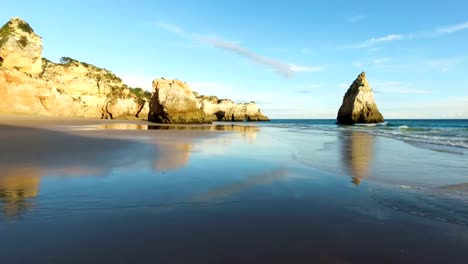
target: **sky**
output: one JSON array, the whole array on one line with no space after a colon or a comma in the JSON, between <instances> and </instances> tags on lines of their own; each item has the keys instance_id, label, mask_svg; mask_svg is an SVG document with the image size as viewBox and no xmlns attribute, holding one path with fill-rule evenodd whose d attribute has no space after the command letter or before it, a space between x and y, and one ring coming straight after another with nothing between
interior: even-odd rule
<instances>
[{"instance_id":1,"label":"sky","mask_svg":"<svg viewBox=\"0 0 468 264\"><path fill-rule=\"evenodd\" d=\"M374 91L377 104L385 118L468 118L468 1L366 1L310 1L216 0L126 1L35 1L24 0L1 3L0 21L7 22L11 17L19 16L30 24L43 41L43 57L58 62L60 57L67 56L111 70L119 76L130 86L151 90L152 79L161 77L179 79L187 82L196 91L203 94L233 99L237 102L255 101L270 118L335 118L345 92L356 77L364 70Z\"/></svg>"}]
</instances>

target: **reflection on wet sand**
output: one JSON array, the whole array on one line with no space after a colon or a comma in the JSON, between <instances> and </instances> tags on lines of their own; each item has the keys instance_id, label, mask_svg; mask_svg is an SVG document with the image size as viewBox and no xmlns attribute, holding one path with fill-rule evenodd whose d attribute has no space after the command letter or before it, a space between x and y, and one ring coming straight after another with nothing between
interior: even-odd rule
<instances>
[{"instance_id":1,"label":"reflection on wet sand","mask_svg":"<svg viewBox=\"0 0 468 264\"><path fill-rule=\"evenodd\" d=\"M374 136L364 132L358 132L354 131L349 135L345 135L342 150L343 162L346 168L352 176L352 182L358 186L364 178L368 177L373 159Z\"/></svg>"},{"instance_id":2,"label":"reflection on wet sand","mask_svg":"<svg viewBox=\"0 0 468 264\"><path fill-rule=\"evenodd\" d=\"M25 169L20 169L3 171L0 180L0 204L3 203L3 211L7 218L13 218L32 207L30 198L34 198L38 195L39 191L40 178L38 170L30 168Z\"/></svg>"},{"instance_id":3,"label":"reflection on wet sand","mask_svg":"<svg viewBox=\"0 0 468 264\"><path fill-rule=\"evenodd\" d=\"M115 169L148 168L155 170L164 170L173 169L185 165L189 158L189 153L192 148L192 143L153 144L149 144L112 138L95 138L69 134L65 132L23 127L5 126L0 125L2 148L0 155L0 210L9 218L14 218L27 211L31 206L32 199L38 196L41 177L48 176L68 177L89 176L105 176Z\"/></svg>"},{"instance_id":4,"label":"reflection on wet sand","mask_svg":"<svg viewBox=\"0 0 468 264\"><path fill-rule=\"evenodd\" d=\"M213 131L234 132L239 133L240 136L249 143L252 144L256 140L257 134L260 130L260 128L255 126L249 126L230 124L216 124L214 125L154 125L148 126L148 130L179 130L183 131L187 130L206 131Z\"/></svg>"},{"instance_id":5,"label":"reflection on wet sand","mask_svg":"<svg viewBox=\"0 0 468 264\"><path fill-rule=\"evenodd\" d=\"M183 135L179 137L173 137L171 141L166 141L167 137L159 133L150 133L150 140L146 142L128 140L114 137L112 138L87 136L88 131L81 132L80 130L97 130L92 126L74 126L62 131L4 125L0 125L0 140L2 144L0 155L0 211L3 207L6 216L15 217L26 211L30 206L31 198L38 196L40 178L46 176L70 177L93 176L104 176L117 169L150 169L154 171L164 171L173 170L187 165L196 138L188 138ZM258 127L237 125L181 126L152 126L137 124L109 124L99 125L98 130L150 130L155 129L168 130L196 130L240 132L241 136L253 142L259 129ZM141 133L129 131L121 135L131 137L141 135ZM219 144L219 142L206 139L203 144ZM232 140L224 136L225 143L232 144ZM79 130L71 135L68 130ZM216 137L212 140L223 138ZM106 131L106 135L112 135Z\"/></svg>"},{"instance_id":6,"label":"reflection on wet sand","mask_svg":"<svg viewBox=\"0 0 468 264\"><path fill-rule=\"evenodd\" d=\"M193 200L198 202L205 201L210 201L230 196L234 194L257 185L265 185L270 184L279 180L286 178L288 175L288 171L283 168L279 168L259 175L255 175L247 178L247 179L224 186L213 189L205 193L193 197Z\"/></svg>"},{"instance_id":7,"label":"reflection on wet sand","mask_svg":"<svg viewBox=\"0 0 468 264\"><path fill-rule=\"evenodd\" d=\"M175 144L163 144L158 146L158 152L161 154L158 159L155 160L153 168L156 170L166 171L167 170L173 170L183 166L187 164L190 156L190 152L193 148L193 144L189 144L185 143L186 144L173 143Z\"/></svg>"}]
</instances>

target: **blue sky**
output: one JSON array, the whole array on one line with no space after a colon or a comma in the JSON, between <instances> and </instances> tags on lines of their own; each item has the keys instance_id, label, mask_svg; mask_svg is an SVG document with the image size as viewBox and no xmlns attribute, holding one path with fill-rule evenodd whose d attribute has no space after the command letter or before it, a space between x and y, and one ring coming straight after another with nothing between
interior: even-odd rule
<instances>
[{"instance_id":1,"label":"blue sky","mask_svg":"<svg viewBox=\"0 0 468 264\"><path fill-rule=\"evenodd\" d=\"M0 12L0 20L5 22L15 15L25 19L43 39L43 56L55 62L64 55L112 70L130 85L151 89L152 80L159 77L174 78L186 81L198 92L241 101L256 101L267 115L273 118L335 118L345 91L361 71L366 71L380 109L385 118L468 118L468 1L249 1L237 0L215 1L200 0L196 1L75 1L68 3L61 1L23 1L3 2Z\"/></svg>"}]
</instances>

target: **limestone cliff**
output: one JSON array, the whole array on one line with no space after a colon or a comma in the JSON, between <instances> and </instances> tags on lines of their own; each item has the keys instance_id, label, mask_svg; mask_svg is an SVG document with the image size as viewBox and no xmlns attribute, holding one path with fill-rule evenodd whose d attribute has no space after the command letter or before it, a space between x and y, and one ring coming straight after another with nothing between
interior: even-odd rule
<instances>
[{"instance_id":1,"label":"limestone cliff","mask_svg":"<svg viewBox=\"0 0 468 264\"><path fill-rule=\"evenodd\" d=\"M362 72L349 88L344 96L343 101L338 113L337 120L338 124L372 123L379 123L385 121L378 109L374 98L372 89L367 81L365 72Z\"/></svg>"},{"instance_id":2,"label":"limestone cliff","mask_svg":"<svg viewBox=\"0 0 468 264\"><path fill-rule=\"evenodd\" d=\"M31 27L25 22L18 18L13 18L0 29L0 112L58 116L87 117L109 118L130 117L147 114L149 110L148 104L151 94L139 88L130 88L125 85L120 78L108 70L63 56L60 63L54 63L44 58L41 58L42 46L41 38L35 34Z\"/></svg>"},{"instance_id":3,"label":"limestone cliff","mask_svg":"<svg viewBox=\"0 0 468 264\"><path fill-rule=\"evenodd\" d=\"M162 78L153 81L153 93L150 105L150 109L148 119L150 121L158 123L209 123L212 121L209 116L204 113L197 105L197 100L189 85L184 82L177 80L169 80Z\"/></svg>"},{"instance_id":4,"label":"limestone cliff","mask_svg":"<svg viewBox=\"0 0 468 264\"><path fill-rule=\"evenodd\" d=\"M153 96L150 105L149 121L160 123L210 123L213 121L265 121L269 120L260 110L254 102L237 104L228 99L219 99L215 96L204 96L192 91L189 85L182 81L162 78L154 80L153 85Z\"/></svg>"},{"instance_id":5,"label":"limestone cliff","mask_svg":"<svg viewBox=\"0 0 468 264\"><path fill-rule=\"evenodd\" d=\"M17 69L29 73L39 73L41 70L42 39L37 35L36 35L30 25L17 17L15 17L5 24L0 30L0 66L9 69Z\"/></svg>"},{"instance_id":6,"label":"limestone cliff","mask_svg":"<svg viewBox=\"0 0 468 264\"><path fill-rule=\"evenodd\" d=\"M219 121L269 121L268 117L263 114L258 106L254 102L244 103L239 103L237 104L233 101L229 99L219 99L215 96L208 96L198 95L197 98L199 107L208 115L214 120Z\"/></svg>"}]
</instances>

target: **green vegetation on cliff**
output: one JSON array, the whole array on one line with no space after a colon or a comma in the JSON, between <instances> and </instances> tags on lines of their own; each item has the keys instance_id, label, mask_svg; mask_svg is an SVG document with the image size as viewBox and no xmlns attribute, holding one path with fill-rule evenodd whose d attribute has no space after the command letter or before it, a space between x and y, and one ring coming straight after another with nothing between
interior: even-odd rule
<instances>
[{"instance_id":1,"label":"green vegetation on cliff","mask_svg":"<svg viewBox=\"0 0 468 264\"><path fill-rule=\"evenodd\" d=\"M149 101L151 100L151 96L152 96L151 92L143 90L144 89L137 87L139 88L133 88L129 87L130 92L136 96L136 97L145 99Z\"/></svg>"},{"instance_id":2,"label":"green vegetation on cliff","mask_svg":"<svg viewBox=\"0 0 468 264\"><path fill-rule=\"evenodd\" d=\"M34 33L34 31L28 23L22 20L18 20L18 28L27 33L30 34Z\"/></svg>"},{"instance_id":3,"label":"green vegetation on cliff","mask_svg":"<svg viewBox=\"0 0 468 264\"><path fill-rule=\"evenodd\" d=\"M13 32L14 28L12 26L14 20L11 20L6 23L0 28L0 47L1 47L6 43ZM30 34L34 33L33 29L31 27L27 22L23 21L24 20L17 19L17 28L22 31L27 33ZM22 47L25 47L28 43L28 39L24 36L22 36L18 42Z\"/></svg>"},{"instance_id":4,"label":"green vegetation on cliff","mask_svg":"<svg viewBox=\"0 0 468 264\"><path fill-rule=\"evenodd\" d=\"M0 47L2 47L7 41L11 33L11 29L8 21L7 23L3 25L0 29Z\"/></svg>"}]
</instances>

